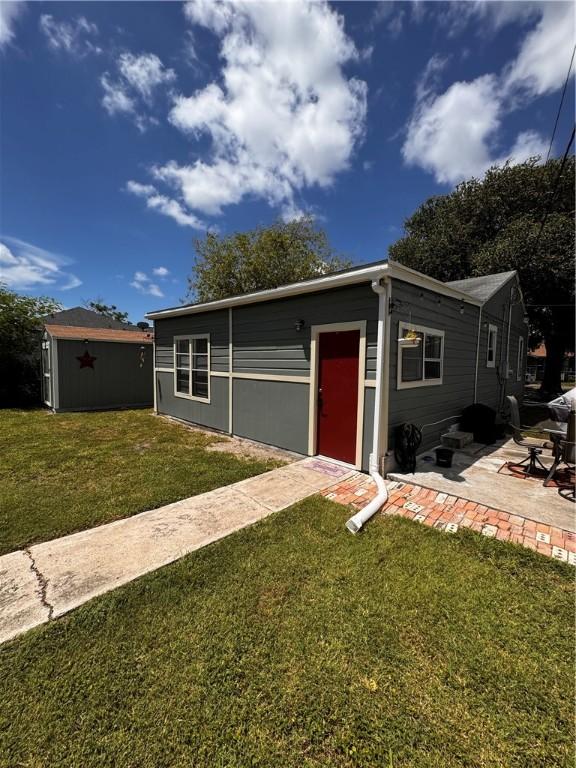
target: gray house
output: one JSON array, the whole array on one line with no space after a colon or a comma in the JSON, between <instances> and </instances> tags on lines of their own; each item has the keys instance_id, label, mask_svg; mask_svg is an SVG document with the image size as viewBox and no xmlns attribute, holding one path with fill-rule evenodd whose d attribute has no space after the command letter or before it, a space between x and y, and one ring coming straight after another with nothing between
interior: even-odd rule
<instances>
[{"instance_id":1,"label":"gray house","mask_svg":"<svg viewBox=\"0 0 576 768\"><path fill-rule=\"evenodd\" d=\"M43 402L55 411L97 410L124 407L141 407L153 405L153 336L151 331L111 319L81 307L77 307L46 316L41 342L42 394Z\"/></svg>"},{"instance_id":2,"label":"gray house","mask_svg":"<svg viewBox=\"0 0 576 768\"><path fill-rule=\"evenodd\" d=\"M272 289L201 304L186 305L147 314L155 322L155 410L182 420L306 454L325 456L371 472L388 471L395 427L407 421L424 428L422 449L438 445L440 436L466 407L478 401L500 411L506 394L522 395L528 331L520 286L515 271L445 284L388 260Z\"/></svg>"}]
</instances>

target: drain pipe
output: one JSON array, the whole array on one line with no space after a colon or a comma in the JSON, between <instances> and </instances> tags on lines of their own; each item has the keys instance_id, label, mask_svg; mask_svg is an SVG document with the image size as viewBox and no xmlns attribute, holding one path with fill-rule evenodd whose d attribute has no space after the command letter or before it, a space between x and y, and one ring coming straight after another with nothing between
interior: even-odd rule
<instances>
[{"instance_id":1,"label":"drain pipe","mask_svg":"<svg viewBox=\"0 0 576 768\"><path fill-rule=\"evenodd\" d=\"M367 520L371 518L386 502L388 498L388 491L383 477L380 472L380 460L387 452L388 430L389 350L389 329L388 314L390 294L390 279L385 277L379 280L372 281L372 288L378 295L378 322L375 399L374 414L373 449L370 458L370 474L377 486L377 495L368 505L353 516L346 523L346 528L353 534L358 533Z\"/></svg>"}]
</instances>

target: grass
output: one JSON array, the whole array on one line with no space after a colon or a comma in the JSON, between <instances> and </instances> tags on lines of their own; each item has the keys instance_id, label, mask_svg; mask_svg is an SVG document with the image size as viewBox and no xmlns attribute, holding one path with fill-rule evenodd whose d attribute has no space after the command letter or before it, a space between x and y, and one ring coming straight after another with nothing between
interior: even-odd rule
<instances>
[{"instance_id":1,"label":"grass","mask_svg":"<svg viewBox=\"0 0 576 768\"><path fill-rule=\"evenodd\" d=\"M101 598L0 648L0 763L3 767L132 768L457 768L465 767L548 768L573 766L573 579L570 567L531 552L464 531L451 536L401 518L375 518L357 538L344 531L345 509L324 499L314 497Z\"/></svg>"},{"instance_id":2,"label":"grass","mask_svg":"<svg viewBox=\"0 0 576 768\"><path fill-rule=\"evenodd\" d=\"M217 452L206 452L206 447L220 438L154 417L150 411L142 410L54 415L45 410L0 410L0 554L127 516L250 477L277 466L276 462L248 460Z\"/></svg>"}]
</instances>

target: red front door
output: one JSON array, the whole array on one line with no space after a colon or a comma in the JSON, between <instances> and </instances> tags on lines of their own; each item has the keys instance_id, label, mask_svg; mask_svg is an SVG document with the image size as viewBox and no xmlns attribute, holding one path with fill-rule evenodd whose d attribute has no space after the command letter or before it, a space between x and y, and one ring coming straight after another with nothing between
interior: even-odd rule
<instances>
[{"instance_id":1,"label":"red front door","mask_svg":"<svg viewBox=\"0 0 576 768\"><path fill-rule=\"evenodd\" d=\"M359 351L360 331L349 331L320 333L318 345L318 397L317 420L317 453L355 465L356 457Z\"/></svg>"}]
</instances>

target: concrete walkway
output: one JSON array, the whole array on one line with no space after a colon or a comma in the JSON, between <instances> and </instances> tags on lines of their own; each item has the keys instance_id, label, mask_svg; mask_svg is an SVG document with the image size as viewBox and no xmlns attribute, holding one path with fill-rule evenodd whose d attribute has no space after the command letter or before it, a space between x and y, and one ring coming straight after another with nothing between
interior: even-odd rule
<instances>
[{"instance_id":1,"label":"concrete walkway","mask_svg":"<svg viewBox=\"0 0 576 768\"><path fill-rule=\"evenodd\" d=\"M59 617L90 599L113 589L268 516L353 475L352 471L331 462L312 458L303 460L238 483L85 531L40 544L0 557L0 642L5 642L33 627Z\"/></svg>"}]
</instances>

